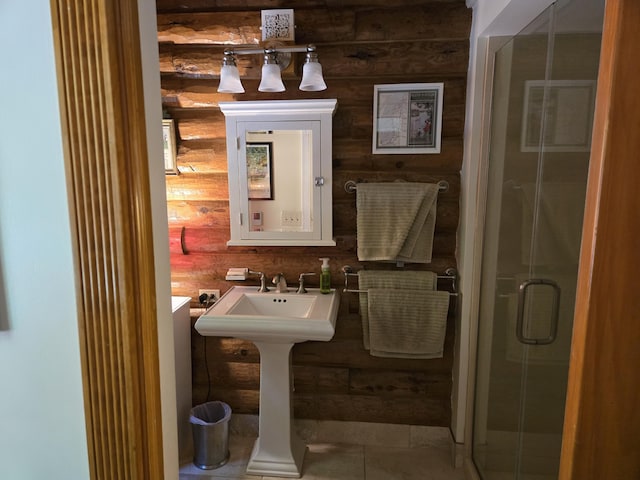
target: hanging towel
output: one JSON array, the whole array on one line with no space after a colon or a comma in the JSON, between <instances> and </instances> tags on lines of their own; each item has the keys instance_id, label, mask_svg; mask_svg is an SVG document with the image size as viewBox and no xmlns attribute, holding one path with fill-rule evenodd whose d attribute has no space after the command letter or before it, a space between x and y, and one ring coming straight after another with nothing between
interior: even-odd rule
<instances>
[{"instance_id":1,"label":"hanging towel","mask_svg":"<svg viewBox=\"0 0 640 480\"><path fill-rule=\"evenodd\" d=\"M356 191L358 254L359 261L398 261L418 263L431 263L438 190L438 186L434 184L403 182L387 182L385 183L359 183Z\"/></svg>"},{"instance_id":2,"label":"hanging towel","mask_svg":"<svg viewBox=\"0 0 640 480\"><path fill-rule=\"evenodd\" d=\"M393 271L363 270L358 273L358 279L359 289L366 291L373 288L386 289L433 291L437 286L437 273L426 271ZM368 295L366 292L361 292L359 296L360 316L361 314L363 333L363 341L365 349L369 350L369 336Z\"/></svg>"},{"instance_id":3,"label":"hanging towel","mask_svg":"<svg viewBox=\"0 0 640 480\"><path fill-rule=\"evenodd\" d=\"M370 289L368 293L369 301L370 351L371 356L422 359L439 358L443 356L446 321L449 304L449 293L441 291L403 290Z\"/></svg>"}]
</instances>

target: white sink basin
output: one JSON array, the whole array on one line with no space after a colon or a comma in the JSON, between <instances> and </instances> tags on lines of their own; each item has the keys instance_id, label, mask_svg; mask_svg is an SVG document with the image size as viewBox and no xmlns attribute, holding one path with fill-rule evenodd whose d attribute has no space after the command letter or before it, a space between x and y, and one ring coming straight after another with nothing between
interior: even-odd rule
<instances>
[{"instance_id":1,"label":"white sink basin","mask_svg":"<svg viewBox=\"0 0 640 480\"><path fill-rule=\"evenodd\" d=\"M319 289L309 289L307 294L287 293L276 293L272 290L268 292L260 293L255 286L234 286L198 319L195 325L196 330L202 335L235 337L253 341L278 341L292 343L308 341L329 341L335 333L335 326L339 302L339 295L334 289L328 294L321 294Z\"/></svg>"},{"instance_id":2,"label":"white sink basin","mask_svg":"<svg viewBox=\"0 0 640 480\"><path fill-rule=\"evenodd\" d=\"M245 471L250 475L300 478L306 446L294 431L292 398L291 351L293 344L310 340L319 341L330 341L334 334L340 295L334 290L327 294L321 294L319 289L309 289L307 294L265 292L260 294L255 287L234 286L197 320L195 328L201 335L212 336L235 337L254 342L260 352L261 371L259 417L259 434Z\"/></svg>"}]
</instances>

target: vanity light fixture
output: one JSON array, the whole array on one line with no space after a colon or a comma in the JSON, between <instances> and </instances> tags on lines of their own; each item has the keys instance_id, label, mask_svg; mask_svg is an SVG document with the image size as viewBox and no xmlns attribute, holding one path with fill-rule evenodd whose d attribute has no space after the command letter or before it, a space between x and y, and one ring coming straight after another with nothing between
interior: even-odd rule
<instances>
[{"instance_id":1,"label":"vanity light fixture","mask_svg":"<svg viewBox=\"0 0 640 480\"><path fill-rule=\"evenodd\" d=\"M225 50L220 76L219 93L245 93L236 64L235 56L246 54L260 54L264 56L261 82L258 89L261 92L282 92L286 90L281 78L281 71L287 67L291 60L290 53L306 52L306 58L303 67L302 79L299 89L303 91L320 91L325 90L327 86L323 78L321 65L318 61L315 45L299 46L258 49L245 48L230 50Z\"/></svg>"},{"instance_id":2,"label":"vanity light fixture","mask_svg":"<svg viewBox=\"0 0 640 480\"><path fill-rule=\"evenodd\" d=\"M223 93L244 93L245 91L240 80L239 72L236 63L235 56L225 51L223 62L220 74L220 80L218 92Z\"/></svg>"},{"instance_id":3,"label":"vanity light fixture","mask_svg":"<svg viewBox=\"0 0 640 480\"><path fill-rule=\"evenodd\" d=\"M281 92L285 91L285 87L281 77L281 71L280 66L277 61L277 55L274 50L271 49L265 50L264 61L262 68L262 73L261 82L258 88L258 91L263 92Z\"/></svg>"}]
</instances>

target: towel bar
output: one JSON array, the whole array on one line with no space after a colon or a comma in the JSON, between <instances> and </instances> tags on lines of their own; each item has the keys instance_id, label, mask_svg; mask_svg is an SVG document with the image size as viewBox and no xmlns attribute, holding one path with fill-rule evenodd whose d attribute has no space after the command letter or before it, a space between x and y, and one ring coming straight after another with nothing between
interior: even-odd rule
<instances>
[{"instance_id":1,"label":"towel bar","mask_svg":"<svg viewBox=\"0 0 640 480\"><path fill-rule=\"evenodd\" d=\"M357 182L351 180L347 180L349 181L345 182L344 188L347 193L355 193L357 189ZM437 184L440 192L444 192L448 191L449 187L449 183L445 180L440 180Z\"/></svg>"},{"instance_id":2,"label":"towel bar","mask_svg":"<svg viewBox=\"0 0 640 480\"><path fill-rule=\"evenodd\" d=\"M345 264L341 269L345 277L344 283L344 287L343 292L348 293L367 293L367 290L354 289L350 289L348 283L348 278L351 276L358 276L358 273L353 272L353 268ZM452 292L448 292L452 296L458 296L457 287L457 272L455 268L448 268L443 275L437 275L437 280L444 279L451 280L452 284Z\"/></svg>"}]
</instances>

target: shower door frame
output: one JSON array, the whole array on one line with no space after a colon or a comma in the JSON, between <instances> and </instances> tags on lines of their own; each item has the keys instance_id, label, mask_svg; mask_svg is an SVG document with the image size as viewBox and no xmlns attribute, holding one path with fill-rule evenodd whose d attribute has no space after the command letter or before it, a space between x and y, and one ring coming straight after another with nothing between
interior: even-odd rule
<instances>
[{"instance_id":1,"label":"shower door frame","mask_svg":"<svg viewBox=\"0 0 640 480\"><path fill-rule=\"evenodd\" d=\"M616 450L610 446L633 448L640 426L640 416L629 417L630 410L606 408L610 403L628 406L640 388L640 380L634 372L640 362L640 352L633 339L640 336L640 322L630 322L620 312L637 305L637 293L640 287L634 265L640 265L640 249L628 239L640 236L640 225L627 223L629 212L640 210L640 197L629 194L637 188L631 180L640 178L640 164L635 160L640 149L640 135L630 136L622 129L607 128L615 122L622 125L640 124L640 101L635 90L640 72L640 61L633 46L640 43L640 5L634 0L608 0L606 5L595 112L586 207L579 267L570 365L559 480L577 480L604 473L625 475L640 472L640 457ZM488 37L478 36L477 41L478 74L484 82L479 90L477 106L481 112L475 120L483 127L473 143L477 148L482 165L486 167L494 55L501 45ZM484 220L486 173L481 167L477 175L476 230L470 237L474 244L469 282L472 286L466 298L473 316L478 313L482 234L478 227ZM464 461L465 479L480 480L471 456L476 363L470 360L467 385ZM477 324L472 321L469 328L468 359L476 359ZM608 374L612 367L617 369L623 382ZM598 364L594 358L607 355L607 365ZM602 231L603 224L612 232L609 236ZM619 210L621 200L625 202L624 212ZM593 395L604 390L597 386L607 385L606 392ZM611 302L611 292L615 292L616 302ZM626 240L615 239L616 234Z\"/></svg>"}]
</instances>

